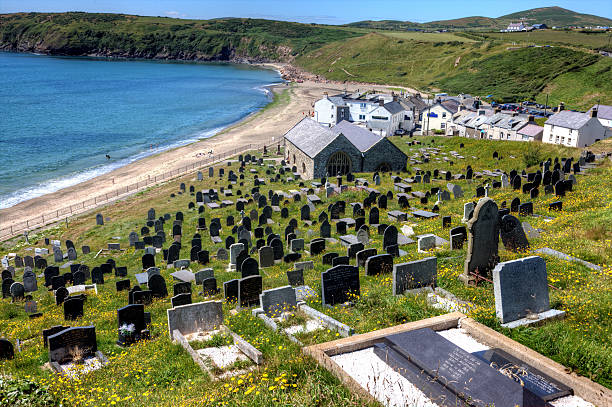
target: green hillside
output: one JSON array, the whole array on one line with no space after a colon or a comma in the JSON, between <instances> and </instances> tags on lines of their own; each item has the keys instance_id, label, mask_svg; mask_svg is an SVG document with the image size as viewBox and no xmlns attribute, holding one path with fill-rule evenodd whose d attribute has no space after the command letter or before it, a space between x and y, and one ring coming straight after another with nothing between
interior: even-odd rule
<instances>
[{"instance_id":1,"label":"green hillside","mask_svg":"<svg viewBox=\"0 0 612 407\"><path fill-rule=\"evenodd\" d=\"M15 50L67 55L87 55L122 56L148 58L194 59L203 60L229 60L284 61L291 60L296 54L315 49L329 42L363 34L346 30L279 21L244 19L188 20L157 17L146 17L116 14L72 13L57 14L25 13L0 16L0 48Z\"/></svg>"},{"instance_id":2,"label":"green hillside","mask_svg":"<svg viewBox=\"0 0 612 407\"><path fill-rule=\"evenodd\" d=\"M511 50L501 41L462 42L454 41L442 41L438 42L401 39L380 33L373 33L362 37L331 43L296 59L296 63L311 72L339 81L346 80L400 85L429 91L462 92L483 96L492 94L497 101L517 101L538 97L545 91L552 91L570 107L577 109L588 109L596 99L604 103L612 103L612 74L609 69L608 59L592 53L561 47L530 47Z\"/></svg>"},{"instance_id":3,"label":"green hillside","mask_svg":"<svg viewBox=\"0 0 612 407\"><path fill-rule=\"evenodd\" d=\"M612 20L594 15L579 13L559 7L545 7L522 11L495 18L477 16L446 20L435 21L424 23L415 23L408 21L389 20L375 21L362 21L347 25L351 27L396 30L414 29L435 30L441 29L460 30L486 30L506 28L510 22L516 22L523 19L529 24L544 23L551 27L588 26L612 26Z\"/></svg>"}]
</instances>

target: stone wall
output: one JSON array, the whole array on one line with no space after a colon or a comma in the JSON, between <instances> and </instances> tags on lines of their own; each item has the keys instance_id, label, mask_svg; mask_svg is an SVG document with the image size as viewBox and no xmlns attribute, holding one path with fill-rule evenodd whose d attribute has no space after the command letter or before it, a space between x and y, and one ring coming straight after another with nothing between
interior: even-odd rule
<instances>
[{"instance_id":1,"label":"stone wall","mask_svg":"<svg viewBox=\"0 0 612 407\"><path fill-rule=\"evenodd\" d=\"M297 166L297 172L300 173L303 179L314 179L314 165L313 160L289 141L285 140L285 149L286 153L285 157L287 161L289 166Z\"/></svg>"},{"instance_id":2,"label":"stone wall","mask_svg":"<svg viewBox=\"0 0 612 407\"><path fill-rule=\"evenodd\" d=\"M351 172L355 173L357 172L361 172L361 153L347 138L342 135L339 135L322 151L315 157L314 164L314 178L318 178L325 177L327 172L327 165L330 157L336 152L341 151L345 153L350 157L351 163ZM333 178L337 174L328 174Z\"/></svg>"},{"instance_id":3,"label":"stone wall","mask_svg":"<svg viewBox=\"0 0 612 407\"><path fill-rule=\"evenodd\" d=\"M364 167L362 172L374 172L382 163L388 163L393 171L399 171L405 168L407 163L407 156L396 147L392 142L385 138L365 152Z\"/></svg>"}]
</instances>

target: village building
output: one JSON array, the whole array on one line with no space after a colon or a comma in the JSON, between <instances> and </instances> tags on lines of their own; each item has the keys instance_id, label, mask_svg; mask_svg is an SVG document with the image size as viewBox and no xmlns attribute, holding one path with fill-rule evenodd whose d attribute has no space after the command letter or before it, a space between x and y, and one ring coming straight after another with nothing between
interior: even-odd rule
<instances>
[{"instance_id":1,"label":"village building","mask_svg":"<svg viewBox=\"0 0 612 407\"><path fill-rule=\"evenodd\" d=\"M592 109L589 114L585 113L564 110L560 106L560 110L546 121L544 126L543 143L556 144L572 147L586 147L598 141L607 138L606 129L598 119L598 109Z\"/></svg>"},{"instance_id":2,"label":"village building","mask_svg":"<svg viewBox=\"0 0 612 407\"><path fill-rule=\"evenodd\" d=\"M533 121L533 116L528 117L519 115L517 113L509 114L500 112L490 117L485 126L483 126L486 134L486 138L494 140L505 140L516 141L523 138L517 135L518 130L527 124L528 122Z\"/></svg>"},{"instance_id":3,"label":"village building","mask_svg":"<svg viewBox=\"0 0 612 407\"><path fill-rule=\"evenodd\" d=\"M522 22L517 22L519 23L510 23L505 31L508 32L516 32L525 31L527 30L527 26Z\"/></svg>"},{"instance_id":4,"label":"village building","mask_svg":"<svg viewBox=\"0 0 612 407\"><path fill-rule=\"evenodd\" d=\"M595 105L586 113L590 115L595 108L597 111L597 118L603 126L608 127L606 128L612 129L612 106L608 105ZM607 133L610 134L610 131Z\"/></svg>"},{"instance_id":5,"label":"village building","mask_svg":"<svg viewBox=\"0 0 612 407\"><path fill-rule=\"evenodd\" d=\"M302 178L309 179L363 172L386 171L399 171L405 169L407 162L407 156L396 146L386 138L344 120L331 128L310 118L304 118L284 135L285 147L285 158L288 164L296 167Z\"/></svg>"},{"instance_id":6,"label":"village building","mask_svg":"<svg viewBox=\"0 0 612 407\"><path fill-rule=\"evenodd\" d=\"M447 99L449 100L437 101L431 106L423 111L421 122L421 127L424 135L428 132L439 130L445 133L447 127L452 121L453 115L458 112L460 103L458 101L451 99Z\"/></svg>"},{"instance_id":7,"label":"village building","mask_svg":"<svg viewBox=\"0 0 612 407\"><path fill-rule=\"evenodd\" d=\"M480 109L476 111L464 110L462 105L458 113L454 115L453 120L447 127L446 135L451 136L456 136L479 139L484 137L484 131L480 128L493 114L493 110L489 109Z\"/></svg>"},{"instance_id":8,"label":"village building","mask_svg":"<svg viewBox=\"0 0 612 407\"><path fill-rule=\"evenodd\" d=\"M366 92L358 93L351 94L341 94L333 96L327 95L314 103L314 119L323 125L333 126L344 120L356 123L363 123L367 129L371 130L382 136L392 136L400 129L410 133L415 127L415 109L406 108L405 105L417 104L410 100L400 103L403 98L396 94L371 94Z\"/></svg>"},{"instance_id":9,"label":"village building","mask_svg":"<svg viewBox=\"0 0 612 407\"><path fill-rule=\"evenodd\" d=\"M522 127L517 131L517 141L523 141L532 142L537 141L541 142L543 136L544 128L530 121Z\"/></svg>"}]
</instances>

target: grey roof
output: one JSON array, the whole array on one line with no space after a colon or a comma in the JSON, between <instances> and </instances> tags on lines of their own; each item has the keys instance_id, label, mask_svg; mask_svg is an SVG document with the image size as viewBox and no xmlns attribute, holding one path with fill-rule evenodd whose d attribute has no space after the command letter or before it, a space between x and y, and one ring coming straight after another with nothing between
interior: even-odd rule
<instances>
[{"instance_id":1,"label":"grey roof","mask_svg":"<svg viewBox=\"0 0 612 407\"><path fill-rule=\"evenodd\" d=\"M497 127L509 130L515 130L519 128L526 123L527 123L528 119L526 116L514 116L510 114L500 112L495 114L485 122L493 127Z\"/></svg>"},{"instance_id":2,"label":"grey roof","mask_svg":"<svg viewBox=\"0 0 612 407\"><path fill-rule=\"evenodd\" d=\"M328 96L327 99L331 101L334 105L339 106L343 106L341 107L347 106L347 105L344 99L340 96Z\"/></svg>"},{"instance_id":3,"label":"grey roof","mask_svg":"<svg viewBox=\"0 0 612 407\"><path fill-rule=\"evenodd\" d=\"M285 139L289 141L311 158L313 158L321 151L332 141L337 137L336 133L332 132L330 128L322 125L309 117L303 119L285 134Z\"/></svg>"},{"instance_id":4,"label":"grey roof","mask_svg":"<svg viewBox=\"0 0 612 407\"><path fill-rule=\"evenodd\" d=\"M518 133L522 135L526 135L534 138L540 134L543 133L544 128L535 124L529 123L528 123L519 130Z\"/></svg>"},{"instance_id":5,"label":"grey roof","mask_svg":"<svg viewBox=\"0 0 612 407\"><path fill-rule=\"evenodd\" d=\"M364 152L384 138L374 133L363 128L352 124L347 121L342 121L331 128L331 132L335 133L336 135L343 134L359 151Z\"/></svg>"},{"instance_id":6,"label":"grey roof","mask_svg":"<svg viewBox=\"0 0 612 407\"><path fill-rule=\"evenodd\" d=\"M455 100L449 99L450 100L445 100L439 103L453 114L457 112L460 104L459 102Z\"/></svg>"},{"instance_id":7,"label":"grey roof","mask_svg":"<svg viewBox=\"0 0 612 407\"><path fill-rule=\"evenodd\" d=\"M603 119L612 120L612 106L608 105L595 105L586 113L590 115L590 114L594 107L598 109L597 117Z\"/></svg>"},{"instance_id":8,"label":"grey roof","mask_svg":"<svg viewBox=\"0 0 612 407\"><path fill-rule=\"evenodd\" d=\"M579 112L575 112L567 110L563 110L558 112L549 118L544 124L552 125L565 128L574 129L579 129L583 127L590 119L590 115L583 113Z\"/></svg>"},{"instance_id":9,"label":"grey roof","mask_svg":"<svg viewBox=\"0 0 612 407\"><path fill-rule=\"evenodd\" d=\"M385 104L384 103L384 108L392 114L395 114L405 110L401 105L399 102L393 101Z\"/></svg>"}]
</instances>

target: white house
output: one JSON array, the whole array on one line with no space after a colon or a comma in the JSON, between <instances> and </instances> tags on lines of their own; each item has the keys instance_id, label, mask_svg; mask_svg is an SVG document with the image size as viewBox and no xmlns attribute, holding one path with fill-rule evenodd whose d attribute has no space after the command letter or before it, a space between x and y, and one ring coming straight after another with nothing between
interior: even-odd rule
<instances>
[{"instance_id":1,"label":"white house","mask_svg":"<svg viewBox=\"0 0 612 407\"><path fill-rule=\"evenodd\" d=\"M400 128L410 131L415 127L414 112L405 109L403 105L398 102L399 95L357 93L331 96L325 95L325 97L315 102L314 119L321 124L332 126L344 120L356 123L365 123L367 128L383 136L393 135L396 130Z\"/></svg>"},{"instance_id":2,"label":"white house","mask_svg":"<svg viewBox=\"0 0 612 407\"><path fill-rule=\"evenodd\" d=\"M374 132L383 136L389 136L394 134L396 130L403 127L406 115L409 119L408 122L411 127L407 130L411 130L414 126L414 122L400 104L396 101L385 103L381 100L378 107L374 108L369 114L369 119L366 126Z\"/></svg>"},{"instance_id":3,"label":"white house","mask_svg":"<svg viewBox=\"0 0 612 407\"><path fill-rule=\"evenodd\" d=\"M522 23L524 22L520 22L518 23L510 23L507 28L506 31L511 32L527 31L527 27Z\"/></svg>"},{"instance_id":4,"label":"white house","mask_svg":"<svg viewBox=\"0 0 612 407\"><path fill-rule=\"evenodd\" d=\"M444 101L438 101L431 106L423 111L421 122L421 127L423 132L439 130L446 132L446 129L452 121L453 115L459 111L459 102L452 100L446 100Z\"/></svg>"},{"instance_id":5,"label":"white house","mask_svg":"<svg viewBox=\"0 0 612 407\"><path fill-rule=\"evenodd\" d=\"M325 125L332 126L344 120L349 120L349 108L341 97L334 96L330 97L326 95L325 97L315 102L314 109L314 119L318 122Z\"/></svg>"},{"instance_id":6,"label":"white house","mask_svg":"<svg viewBox=\"0 0 612 407\"><path fill-rule=\"evenodd\" d=\"M597 117L600 122L604 126L612 129L612 106L606 105L595 105L586 113L590 115L595 108L597 111Z\"/></svg>"},{"instance_id":7,"label":"white house","mask_svg":"<svg viewBox=\"0 0 612 407\"><path fill-rule=\"evenodd\" d=\"M590 114L585 113L562 110L550 117L545 123L542 142L552 144L557 144L572 147L586 147L600 140L606 138L606 129L597 118L598 113L596 109L592 109Z\"/></svg>"}]
</instances>

